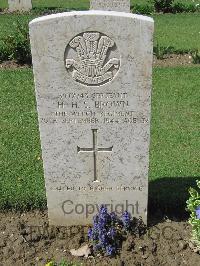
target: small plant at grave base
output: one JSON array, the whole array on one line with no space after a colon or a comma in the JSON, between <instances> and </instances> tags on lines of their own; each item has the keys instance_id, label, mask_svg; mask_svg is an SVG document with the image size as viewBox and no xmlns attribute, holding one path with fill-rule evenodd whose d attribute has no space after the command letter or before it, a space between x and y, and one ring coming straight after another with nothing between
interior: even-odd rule
<instances>
[{"instance_id":1,"label":"small plant at grave base","mask_svg":"<svg viewBox=\"0 0 200 266\"><path fill-rule=\"evenodd\" d=\"M57 262L52 261L46 264L45 266L80 266L83 264L72 263L74 262L67 262L64 260L63 260L59 263L55 263Z\"/></svg>"},{"instance_id":2,"label":"small plant at grave base","mask_svg":"<svg viewBox=\"0 0 200 266\"><path fill-rule=\"evenodd\" d=\"M120 219L114 212L108 213L107 209L103 204L100 209L98 214L94 216L93 221L93 227L88 229L88 236L89 240L92 245L94 253L105 255L112 256L116 255L121 247L123 241L129 233L136 235L136 234L141 235L145 232L146 228L144 224L141 219L131 218L130 214L126 210Z\"/></svg>"},{"instance_id":3,"label":"small plant at grave base","mask_svg":"<svg viewBox=\"0 0 200 266\"><path fill-rule=\"evenodd\" d=\"M15 30L9 35L1 39L0 44L0 59L1 61L10 60L15 60L19 63L24 64L24 63L29 64L31 64L31 53L29 36L28 29L28 22L24 23L22 23L18 21L13 25L15 26Z\"/></svg>"},{"instance_id":4,"label":"small plant at grave base","mask_svg":"<svg viewBox=\"0 0 200 266\"><path fill-rule=\"evenodd\" d=\"M170 46L166 47L161 46L158 42L157 40L156 47L155 45L153 49L154 55L155 55L157 59L163 60L165 55L169 54L173 52L174 48Z\"/></svg>"},{"instance_id":5,"label":"small plant at grave base","mask_svg":"<svg viewBox=\"0 0 200 266\"><path fill-rule=\"evenodd\" d=\"M190 213L190 217L189 222L191 224L192 228L192 240L197 246L200 250L200 181L196 181L197 183L198 190L191 188L189 189L190 197L187 201L187 209Z\"/></svg>"},{"instance_id":6,"label":"small plant at grave base","mask_svg":"<svg viewBox=\"0 0 200 266\"><path fill-rule=\"evenodd\" d=\"M132 8L132 12L137 14L148 15L152 14L154 11L154 7L151 5L145 5L139 4L135 4Z\"/></svg>"},{"instance_id":7,"label":"small plant at grave base","mask_svg":"<svg viewBox=\"0 0 200 266\"><path fill-rule=\"evenodd\" d=\"M196 50L191 54L193 61L193 63L196 64L200 64L200 51Z\"/></svg>"},{"instance_id":8,"label":"small plant at grave base","mask_svg":"<svg viewBox=\"0 0 200 266\"><path fill-rule=\"evenodd\" d=\"M172 11L172 7L174 0L151 0L151 2L153 2L156 13L157 12L170 13Z\"/></svg>"},{"instance_id":9,"label":"small plant at grave base","mask_svg":"<svg viewBox=\"0 0 200 266\"><path fill-rule=\"evenodd\" d=\"M172 13L184 13L182 12L188 13L192 13L198 11L198 6L197 6L193 3L189 4L185 4L180 2L177 2L173 4L172 9Z\"/></svg>"}]
</instances>

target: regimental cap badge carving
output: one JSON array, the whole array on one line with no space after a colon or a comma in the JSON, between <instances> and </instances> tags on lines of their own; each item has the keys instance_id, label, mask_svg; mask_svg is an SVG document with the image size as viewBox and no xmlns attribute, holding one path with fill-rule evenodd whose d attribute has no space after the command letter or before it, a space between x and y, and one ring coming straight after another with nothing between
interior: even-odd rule
<instances>
[{"instance_id":1,"label":"regimental cap badge carving","mask_svg":"<svg viewBox=\"0 0 200 266\"><path fill-rule=\"evenodd\" d=\"M114 78L118 71L120 66L120 62L119 55L115 42L110 38L102 33L96 32L85 32L74 37L69 43L66 48L65 55L65 64L67 71L72 73L72 76L75 81L87 86L92 86L103 85L110 81Z\"/></svg>"}]
</instances>

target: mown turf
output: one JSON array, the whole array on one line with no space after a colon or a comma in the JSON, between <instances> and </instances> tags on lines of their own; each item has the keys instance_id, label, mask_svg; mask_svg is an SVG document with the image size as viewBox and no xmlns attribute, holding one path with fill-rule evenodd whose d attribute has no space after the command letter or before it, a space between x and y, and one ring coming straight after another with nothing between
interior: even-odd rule
<instances>
[{"instance_id":1,"label":"mown turf","mask_svg":"<svg viewBox=\"0 0 200 266\"><path fill-rule=\"evenodd\" d=\"M71 8L81 7L88 8L89 6L89 0L32 0L33 6L34 7L73 7ZM145 0L131 0L131 5L138 4L145 4L152 5L153 1ZM175 0L175 2L176 2L187 4L191 4L189 3L195 4L199 4L199 0ZM6 0L1 0L0 3L0 8L7 8L8 6L8 1Z\"/></svg>"},{"instance_id":2,"label":"mown turf","mask_svg":"<svg viewBox=\"0 0 200 266\"><path fill-rule=\"evenodd\" d=\"M200 13L186 14L188 13L182 13L180 14L170 14L158 15L154 15L155 23L155 27L154 42L158 41L160 45L165 46L171 46L176 47L174 48L178 50L191 49L196 49L196 48L200 49Z\"/></svg>"},{"instance_id":3,"label":"mown turf","mask_svg":"<svg viewBox=\"0 0 200 266\"><path fill-rule=\"evenodd\" d=\"M35 15L25 14L3 14L5 15L0 15L0 41L5 36L7 36L16 30L16 26L17 22L18 21L22 23L27 23L34 18L35 18Z\"/></svg>"},{"instance_id":4,"label":"mown turf","mask_svg":"<svg viewBox=\"0 0 200 266\"><path fill-rule=\"evenodd\" d=\"M154 46L158 42L162 46L171 46L175 48L175 50L187 51L189 50L200 49L200 13L192 14L174 14L154 15L155 23ZM14 31L16 22L17 20L22 21L28 21L39 15L33 13L31 14L25 14L21 15L17 14L5 14L0 16L0 39Z\"/></svg>"},{"instance_id":5,"label":"mown turf","mask_svg":"<svg viewBox=\"0 0 200 266\"><path fill-rule=\"evenodd\" d=\"M199 98L200 100L200 81L199 77L200 73L200 68L176 67L178 68L156 68L154 71L154 83L152 111L152 127L151 166L150 179L155 179L159 177L179 177L200 176L200 143L199 139L200 125L199 121L200 115Z\"/></svg>"},{"instance_id":6,"label":"mown turf","mask_svg":"<svg viewBox=\"0 0 200 266\"><path fill-rule=\"evenodd\" d=\"M188 196L187 191L188 188L200 174L199 112L200 84L200 69L193 67L183 68L156 68L154 71L154 85L152 101L152 114L150 172L150 208L156 209L155 205L164 210L175 208L178 211L183 210L185 201ZM0 137L1 149L0 188L0 209L9 208L21 209L30 208L40 208L45 206L46 202L39 139L39 135L34 93L33 76L31 70L0 70L0 94L1 132Z\"/></svg>"},{"instance_id":7,"label":"mown turf","mask_svg":"<svg viewBox=\"0 0 200 266\"><path fill-rule=\"evenodd\" d=\"M40 7L51 7L55 8L55 7L74 8L85 8L83 9L89 8L89 0L32 0L33 8ZM0 8L8 8L8 1L6 0L1 0L0 3ZM131 0L131 3L132 5L137 3L147 4L147 0Z\"/></svg>"},{"instance_id":8,"label":"mown turf","mask_svg":"<svg viewBox=\"0 0 200 266\"><path fill-rule=\"evenodd\" d=\"M186 201L189 197L188 190L190 186L195 187L196 183L196 179L200 180L200 143L199 139L200 135L200 109L199 105L200 93L200 79L198 78L200 74L200 68L178 67L180 68L156 68L154 71L154 85L152 101L152 116L150 160L149 208L149 212L151 215L159 213L174 217L181 215L185 215Z\"/></svg>"},{"instance_id":9,"label":"mown turf","mask_svg":"<svg viewBox=\"0 0 200 266\"><path fill-rule=\"evenodd\" d=\"M0 208L9 208L13 207L19 209L23 209L27 207L41 207L45 204L44 183L42 171L42 165L40 157L40 148L37 121L37 115L35 105L33 78L31 70L18 70L16 71L0 71L0 88L1 102L0 106L1 120L0 148L1 152L0 159L1 163L0 170Z\"/></svg>"}]
</instances>

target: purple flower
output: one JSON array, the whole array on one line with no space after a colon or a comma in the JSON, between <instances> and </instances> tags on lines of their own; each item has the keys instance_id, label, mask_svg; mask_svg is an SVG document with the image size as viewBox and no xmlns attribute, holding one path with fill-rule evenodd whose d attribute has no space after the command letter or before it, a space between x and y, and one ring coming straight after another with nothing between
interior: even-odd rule
<instances>
[{"instance_id":1,"label":"purple flower","mask_svg":"<svg viewBox=\"0 0 200 266\"><path fill-rule=\"evenodd\" d=\"M103 205L101 205L99 213L99 220L98 218L99 227L102 229L103 228L109 224L111 220L110 216L107 211L107 208Z\"/></svg>"},{"instance_id":2,"label":"purple flower","mask_svg":"<svg viewBox=\"0 0 200 266\"><path fill-rule=\"evenodd\" d=\"M88 235L89 239L92 239L93 234L93 230L94 229L90 228L88 230Z\"/></svg>"},{"instance_id":3,"label":"purple flower","mask_svg":"<svg viewBox=\"0 0 200 266\"><path fill-rule=\"evenodd\" d=\"M196 213L197 219L200 219L200 206L198 206L195 211Z\"/></svg>"},{"instance_id":4,"label":"purple flower","mask_svg":"<svg viewBox=\"0 0 200 266\"><path fill-rule=\"evenodd\" d=\"M109 219L110 221L109 216L110 215L107 216L106 214L105 216L101 216L99 219L99 229L103 229L104 228L108 225L109 225Z\"/></svg>"},{"instance_id":5,"label":"purple flower","mask_svg":"<svg viewBox=\"0 0 200 266\"><path fill-rule=\"evenodd\" d=\"M106 247L108 244L108 239L106 231L107 230L103 230L102 233L100 230L99 235L99 240L102 245L102 246Z\"/></svg>"},{"instance_id":6,"label":"purple flower","mask_svg":"<svg viewBox=\"0 0 200 266\"><path fill-rule=\"evenodd\" d=\"M106 251L107 255L111 256L115 254L116 250L115 247L114 247L110 245L109 244L106 248Z\"/></svg>"},{"instance_id":7,"label":"purple flower","mask_svg":"<svg viewBox=\"0 0 200 266\"><path fill-rule=\"evenodd\" d=\"M114 238L116 236L116 232L115 228L111 227L113 228L110 228L109 232L108 230L108 236L111 236L109 237Z\"/></svg>"},{"instance_id":8,"label":"purple flower","mask_svg":"<svg viewBox=\"0 0 200 266\"><path fill-rule=\"evenodd\" d=\"M119 220L118 219L117 215L113 212L111 213L110 214L111 220L114 224L115 223Z\"/></svg>"},{"instance_id":9,"label":"purple flower","mask_svg":"<svg viewBox=\"0 0 200 266\"><path fill-rule=\"evenodd\" d=\"M129 230L131 226L131 217L129 213L127 211L123 213L122 218L119 218L114 212L110 213L108 211L106 206L105 205L101 205L99 209L99 213L93 217L93 227L88 230L88 235L89 239L93 241L93 245L94 251L101 252L105 253L110 256L117 254L117 249L119 248L120 244L120 233L123 226L126 230Z\"/></svg>"},{"instance_id":10,"label":"purple flower","mask_svg":"<svg viewBox=\"0 0 200 266\"><path fill-rule=\"evenodd\" d=\"M99 229L98 224L95 223L93 227L93 229L91 229L91 232L89 228L88 232L88 236L90 239L96 241L94 240L98 240Z\"/></svg>"},{"instance_id":11,"label":"purple flower","mask_svg":"<svg viewBox=\"0 0 200 266\"><path fill-rule=\"evenodd\" d=\"M131 222L131 218L130 214L126 211L125 211L122 216L122 220L123 224L126 229L130 227Z\"/></svg>"},{"instance_id":12,"label":"purple flower","mask_svg":"<svg viewBox=\"0 0 200 266\"><path fill-rule=\"evenodd\" d=\"M107 214L108 212L107 211L107 207L103 205L100 206L100 212L99 210L100 215L103 214Z\"/></svg>"}]
</instances>

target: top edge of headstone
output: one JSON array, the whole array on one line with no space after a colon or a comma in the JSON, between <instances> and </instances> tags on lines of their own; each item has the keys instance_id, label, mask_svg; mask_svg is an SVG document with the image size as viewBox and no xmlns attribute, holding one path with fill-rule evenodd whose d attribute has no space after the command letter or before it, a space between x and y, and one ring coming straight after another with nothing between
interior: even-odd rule
<instances>
[{"instance_id":1,"label":"top edge of headstone","mask_svg":"<svg viewBox=\"0 0 200 266\"><path fill-rule=\"evenodd\" d=\"M93 10L102 10L124 12L130 12L130 0L90 0L90 9Z\"/></svg>"},{"instance_id":2,"label":"top edge of headstone","mask_svg":"<svg viewBox=\"0 0 200 266\"><path fill-rule=\"evenodd\" d=\"M154 22L153 18L146 16L129 13L112 11L103 11L96 10L92 10L88 11L80 11L66 12L48 15L36 18L29 22L30 27L33 23L34 24L51 20L59 18L61 18L73 16L89 16L98 15L107 16L105 15L113 16L131 18L136 18L134 19L145 21L154 23Z\"/></svg>"}]
</instances>

